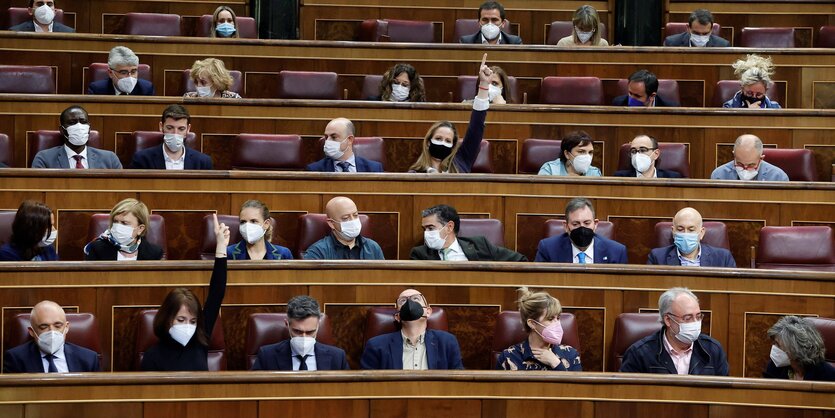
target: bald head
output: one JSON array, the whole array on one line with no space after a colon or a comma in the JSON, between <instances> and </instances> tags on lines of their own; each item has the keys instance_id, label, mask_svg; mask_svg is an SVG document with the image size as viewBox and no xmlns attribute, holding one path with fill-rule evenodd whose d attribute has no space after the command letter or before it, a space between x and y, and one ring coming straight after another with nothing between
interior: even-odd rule
<instances>
[{"instance_id":1,"label":"bald head","mask_svg":"<svg viewBox=\"0 0 835 418\"><path fill-rule=\"evenodd\" d=\"M738 137L735 142L733 152L736 165L740 166L746 169L756 169L759 165L763 157L763 144L761 140L754 135L749 134L745 134Z\"/></svg>"},{"instance_id":2,"label":"bald head","mask_svg":"<svg viewBox=\"0 0 835 418\"><path fill-rule=\"evenodd\" d=\"M30 323L32 331L36 334L32 337L36 337L42 333L50 330L62 332L68 326L65 313L62 307L56 303L52 301L45 300L40 302L33 307L30 316Z\"/></svg>"},{"instance_id":3,"label":"bald head","mask_svg":"<svg viewBox=\"0 0 835 418\"><path fill-rule=\"evenodd\" d=\"M331 199L326 205L325 211L328 217L329 218L336 221L342 221L344 216L352 214L358 211L354 202L348 198L343 196L339 196ZM350 220L349 218L344 220Z\"/></svg>"},{"instance_id":4,"label":"bald head","mask_svg":"<svg viewBox=\"0 0 835 418\"><path fill-rule=\"evenodd\" d=\"M695 233L699 234L698 240L701 241L704 235L703 220L701 214L695 209L690 207L686 207L677 212L673 219L673 223L672 227L673 233Z\"/></svg>"},{"instance_id":5,"label":"bald head","mask_svg":"<svg viewBox=\"0 0 835 418\"><path fill-rule=\"evenodd\" d=\"M327 132L334 131L338 133L340 138L344 139L349 136L353 136L355 133L354 125L349 119L345 118L337 118L330 121L326 127L326 136L328 135Z\"/></svg>"}]
</instances>

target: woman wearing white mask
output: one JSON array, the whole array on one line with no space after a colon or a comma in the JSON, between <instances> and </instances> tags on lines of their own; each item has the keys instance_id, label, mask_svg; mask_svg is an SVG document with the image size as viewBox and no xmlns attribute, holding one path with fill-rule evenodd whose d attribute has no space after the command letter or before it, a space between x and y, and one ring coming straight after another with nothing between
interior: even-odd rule
<instances>
[{"instance_id":1,"label":"woman wearing white mask","mask_svg":"<svg viewBox=\"0 0 835 418\"><path fill-rule=\"evenodd\" d=\"M120 261L143 260L161 260L164 255L162 248L143 239L147 233L150 216L148 208L144 203L132 198L127 198L116 204L110 213L110 224L108 229L95 240L85 246L84 251L86 260L97 261L116 260Z\"/></svg>"},{"instance_id":2,"label":"woman wearing white mask","mask_svg":"<svg viewBox=\"0 0 835 418\"><path fill-rule=\"evenodd\" d=\"M594 151L593 143L591 138L585 131L574 131L567 134L561 141L560 157L554 160L544 163L537 174L541 175L601 177L601 171L596 167L591 165Z\"/></svg>"},{"instance_id":3,"label":"woman wearing white mask","mask_svg":"<svg viewBox=\"0 0 835 418\"><path fill-rule=\"evenodd\" d=\"M768 330L767 334L773 343L767 368L763 374L765 378L818 381L835 381L835 368L825 360L826 347L820 334L814 325L807 320L796 316L784 316Z\"/></svg>"},{"instance_id":4,"label":"woman wearing white mask","mask_svg":"<svg viewBox=\"0 0 835 418\"><path fill-rule=\"evenodd\" d=\"M141 362L141 371L208 371L208 352L209 344L225 293L227 278L227 262L225 249L229 242L230 231L227 225L219 224L215 214L214 219L214 229L217 241L214 264L207 297L202 307L198 299L189 289L183 288L174 289L168 294L154 317L153 326L154 333L159 341L145 352Z\"/></svg>"},{"instance_id":5,"label":"woman wearing white mask","mask_svg":"<svg viewBox=\"0 0 835 418\"><path fill-rule=\"evenodd\" d=\"M273 227L269 210L265 203L258 200L248 200L242 205L239 217L239 231L243 239L236 244L228 246L226 250L228 258L234 260L269 260L290 259L294 258L289 250L285 247L270 243L273 232Z\"/></svg>"},{"instance_id":6,"label":"woman wearing white mask","mask_svg":"<svg viewBox=\"0 0 835 418\"><path fill-rule=\"evenodd\" d=\"M597 11L591 6L587 5L583 5L576 10L572 21L573 25L572 34L560 39L556 46L560 47L579 46L609 46L608 42L601 37L599 26L600 26L600 20Z\"/></svg>"},{"instance_id":7,"label":"woman wearing white mask","mask_svg":"<svg viewBox=\"0 0 835 418\"><path fill-rule=\"evenodd\" d=\"M223 61L215 58L206 58L208 59L194 61L190 76L198 91L186 92L183 97L192 98L201 97L224 98L242 98L239 94L229 90L233 86L234 82L230 72L225 67Z\"/></svg>"},{"instance_id":8,"label":"woman wearing white mask","mask_svg":"<svg viewBox=\"0 0 835 418\"><path fill-rule=\"evenodd\" d=\"M508 75L500 66L491 66L492 75L490 77L490 83L488 87L488 99L491 104L503 104L514 103L514 102ZM472 102L471 98L470 100L464 100L464 102ZM475 92L477 95L478 91L478 87Z\"/></svg>"},{"instance_id":9,"label":"woman wearing white mask","mask_svg":"<svg viewBox=\"0 0 835 418\"><path fill-rule=\"evenodd\" d=\"M41 202L26 200L19 206L12 224L12 234L9 242L0 247L0 261L55 261L59 259L53 244L58 235L54 220L54 215L48 206Z\"/></svg>"},{"instance_id":10,"label":"woman wearing white mask","mask_svg":"<svg viewBox=\"0 0 835 418\"><path fill-rule=\"evenodd\" d=\"M398 63L385 72L381 81L380 88L380 96L375 98L369 98L369 100L377 100L397 102L425 102L426 100L423 80L412 65L403 63Z\"/></svg>"},{"instance_id":11,"label":"woman wearing white mask","mask_svg":"<svg viewBox=\"0 0 835 418\"><path fill-rule=\"evenodd\" d=\"M213 30L210 31L210 37L215 38L239 38L236 21L236 16L233 10L228 6L218 6L213 14L212 25Z\"/></svg>"}]
</instances>

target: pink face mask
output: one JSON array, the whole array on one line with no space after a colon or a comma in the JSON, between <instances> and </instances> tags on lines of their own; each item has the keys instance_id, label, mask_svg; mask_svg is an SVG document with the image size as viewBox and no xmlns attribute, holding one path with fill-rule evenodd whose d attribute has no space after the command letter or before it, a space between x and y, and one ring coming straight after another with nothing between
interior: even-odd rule
<instances>
[{"instance_id":1,"label":"pink face mask","mask_svg":"<svg viewBox=\"0 0 835 418\"><path fill-rule=\"evenodd\" d=\"M562 340L563 334L563 329L559 320L555 319L550 325L546 326L543 325L537 321L533 321L537 324L544 327L542 332L538 332L544 341L550 344L555 345L560 345Z\"/></svg>"}]
</instances>

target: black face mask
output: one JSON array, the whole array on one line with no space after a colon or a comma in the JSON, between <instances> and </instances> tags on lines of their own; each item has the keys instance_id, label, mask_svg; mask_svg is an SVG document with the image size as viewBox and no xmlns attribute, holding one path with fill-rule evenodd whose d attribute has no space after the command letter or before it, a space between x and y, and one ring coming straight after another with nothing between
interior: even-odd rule
<instances>
[{"instance_id":1,"label":"black face mask","mask_svg":"<svg viewBox=\"0 0 835 418\"><path fill-rule=\"evenodd\" d=\"M424 308L420 303L407 299L406 303L404 303L400 309L399 315L401 321L406 322L414 321L418 320L423 317L424 312Z\"/></svg>"},{"instance_id":2,"label":"black face mask","mask_svg":"<svg viewBox=\"0 0 835 418\"><path fill-rule=\"evenodd\" d=\"M741 94L741 100L749 104L757 102L763 100L752 96L744 95L746 94Z\"/></svg>"},{"instance_id":3,"label":"black face mask","mask_svg":"<svg viewBox=\"0 0 835 418\"><path fill-rule=\"evenodd\" d=\"M594 237L594 231L589 228L581 226L572 230L569 234L571 241L579 248L584 248L590 245Z\"/></svg>"},{"instance_id":4,"label":"black face mask","mask_svg":"<svg viewBox=\"0 0 835 418\"><path fill-rule=\"evenodd\" d=\"M430 143L428 148L429 152L432 157L437 159L442 160L446 159L452 152L452 148L441 145Z\"/></svg>"}]
</instances>

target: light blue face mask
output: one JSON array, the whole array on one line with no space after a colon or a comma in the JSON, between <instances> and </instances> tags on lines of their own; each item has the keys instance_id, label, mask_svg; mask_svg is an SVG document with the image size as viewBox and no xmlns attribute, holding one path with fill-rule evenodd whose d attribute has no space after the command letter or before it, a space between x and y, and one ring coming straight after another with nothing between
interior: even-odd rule
<instances>
[{"instance_id":1,"label":"light blue face mask","mask_svg":"<svg viewBox=\"0 0 835 418\"><path fill-rule=\"evenodd\" d=\"M682 255L690 254L698 248L699 242L699 234L694 232L695 233L683 233L676 232L674 235L674 244Z\"/></svg>"},{"instance_id":2,"label":"light blue face mask","mask_svg":"<svg viewBox=\"0 0 835 418\"><path fill-rule=\"evenodd\" d=\"M236 31L235 26L231 23L221 23L216 26L216 33L221 37L229 37L233 35Z\"/></svg>"}]
</instances>

